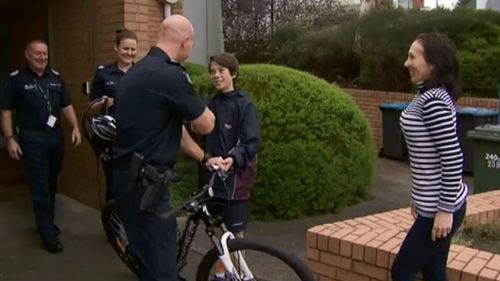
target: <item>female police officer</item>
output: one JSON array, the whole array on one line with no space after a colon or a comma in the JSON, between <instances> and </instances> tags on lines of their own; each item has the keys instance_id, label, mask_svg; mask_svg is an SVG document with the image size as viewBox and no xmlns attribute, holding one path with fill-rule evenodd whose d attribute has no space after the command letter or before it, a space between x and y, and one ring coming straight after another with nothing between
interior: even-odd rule
<instances>
[{"instance_id":1,"label":"female police officer","mask_svg":"<svg viewBox=\"0 0 500 281\"><path fill-rule=\"evenodd\" d=\"M89 99L92 103L91 111L105 113L110 116L114 116L114 107L115 89L120 79L132 66L135 60L137 53L137 37L134 32L126 29L117 30L115 41L114 49L116 53L116 62L106 65L98 65L92 85L92 91ZM106 201L113 199L114 192L112 190L112 161L110 161L111 147L107 148L107 154L103 154L94 147L94 149L100 156L103 166L106 182Z\"/></svg>"}]
</instances>

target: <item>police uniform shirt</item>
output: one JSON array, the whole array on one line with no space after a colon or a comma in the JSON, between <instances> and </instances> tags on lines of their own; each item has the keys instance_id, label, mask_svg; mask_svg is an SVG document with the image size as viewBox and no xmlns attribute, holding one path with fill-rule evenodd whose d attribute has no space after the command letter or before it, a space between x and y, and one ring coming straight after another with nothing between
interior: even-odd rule
<instances>
[{"instance_id":1,"label":"police uniform shirt","mask_svg":"<svg viewBox=\"0 0 500 281\"><path fill-rule=\"evenodd\" d=\"M167 54L157 47L152 47L147 56L133 66L120 81L116 91L117 96L116 103L115 117L117 121L117 137L113 146L113 153L114 159L127 161L133 152L137 152L145 156L145 160L154 165L169 167L174 165L180 143L183 120L191 121L199 117L205 109L204 103L196 96L189 78L184 68L177 63L171 61Z\"/></svg>"},{"instance_id":2,"label":"police uniform shirt","mask_svg":"<svg viewBox=\"0 0 500 281\"><path fill-rule=\"evenodd\" d=\"M64 82L57 71L46 69L40 77L27 66L20 71L16 70L10 74L6 82L2 99L2 109L7 110L16 110L16 126L21 129L36 130L45 130L50 128L47 124L50 114L58 119L52 128L59 128L61 113L60 109L71 105L70 98Z\"/></svg>"},{"instance_id":3,"label":"police uniform shirt","mask_svg":"<svg viewBox=\"0 0 500 281\"><path fill-rule=\"evenodd\" d=\"M110 97L115 98L116 94L115 93L117 84L121 78L125 73L119 69L117 62L111 64L98 66L96 72L92 85L91 93L89 99L90 101L102 98L103 95ZM113 108L110 109L112 112Z\"/></svg>"}]
</instances>

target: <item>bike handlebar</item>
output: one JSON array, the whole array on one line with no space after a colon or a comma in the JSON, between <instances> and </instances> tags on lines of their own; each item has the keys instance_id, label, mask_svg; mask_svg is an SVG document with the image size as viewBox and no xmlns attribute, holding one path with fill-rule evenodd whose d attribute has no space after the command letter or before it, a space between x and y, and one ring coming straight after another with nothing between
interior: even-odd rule
<instances>
[{"instance_id":1,"label":"bike handlebar","mask_svg":"<svg viewBox=\"0 0 500 281\"><path fill-rule=\"evenodd\" d=\"M196 212L201 206L200 202L208 195L208 199L209 198L213 197L213 193L212 189L216 176L219 175L224 180L226 176L226 173L222 171L218 165L213 164L209 166L211 173L210 179L207 184L203 186L203 188L186 201L179 206L174 208L171 210L161 215L164 219L169 218L174 215L182 209L188 212Z\"/></svg>"}]
</instances>

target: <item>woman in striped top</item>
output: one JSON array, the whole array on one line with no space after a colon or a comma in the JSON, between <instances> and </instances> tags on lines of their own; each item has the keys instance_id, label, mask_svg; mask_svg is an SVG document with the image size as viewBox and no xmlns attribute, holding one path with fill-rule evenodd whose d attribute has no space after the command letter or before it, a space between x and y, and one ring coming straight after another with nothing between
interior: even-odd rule
<instances>
[{"instance_id":1,"label":"woman in striped top","mask_svg":"<svg viewBox=\"0 0 500 281\"><path fill-rule=\"evenodd\" d=\"M425 280L447 281L446 264L452 236L460 226L465 216L466 200L468 189L462 179L463 155L458 140L456 126L457 122L454 102L459 91L457 86L458 66L455 45L443 34L432 33L419 35L411 46L404 66L408 69L413 83L417 84L417 95L401 115L400 121L409 151L412 181L412 193L411 210L416 220L408 233L392 266L391 276L393 281L404 281L415 280L417 274L421 271Z\"/></svg>"}]
</instances>

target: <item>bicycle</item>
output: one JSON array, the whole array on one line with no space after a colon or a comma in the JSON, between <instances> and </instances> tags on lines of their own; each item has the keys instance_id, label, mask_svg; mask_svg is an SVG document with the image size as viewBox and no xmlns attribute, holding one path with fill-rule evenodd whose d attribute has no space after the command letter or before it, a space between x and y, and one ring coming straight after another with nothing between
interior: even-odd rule
<instances>
[{"instance_id":1,"label":"bicycle","mask_svg":"<svg viewBox=\"0 0 500 281\"><path fill-rule=\"evenodd\" d=\"M177 264L179 275L187 264L187 259L195 234L200 223L203 222L205 226L205 231L214 247L205 253L198 265L196 276L197 281L213 280L214 266L219 259L223 264L226 272L226 280L236 281L259 280L276 280L276 273L287 280L315 281L314 277L305 263L297 257L270 246L245 238L237 238L223 226L221 217L212 216L207 207L213 195L212 187L216 176L223 176L218 167L214 166L208 183L198 192L185 202L163 216L168 217L174 215L181 210L187 212L188 216L183 230L178 232L177 253ZM115 203L111 201L104 206L101 217L106 234L113 248L120 258L131 271L137 274L139 268L133 257L128 250L128 241L125 230L117 213ZM223 235L219 238L215 233L216 228L223 229Z\"/></svg>"}]
</instances>

